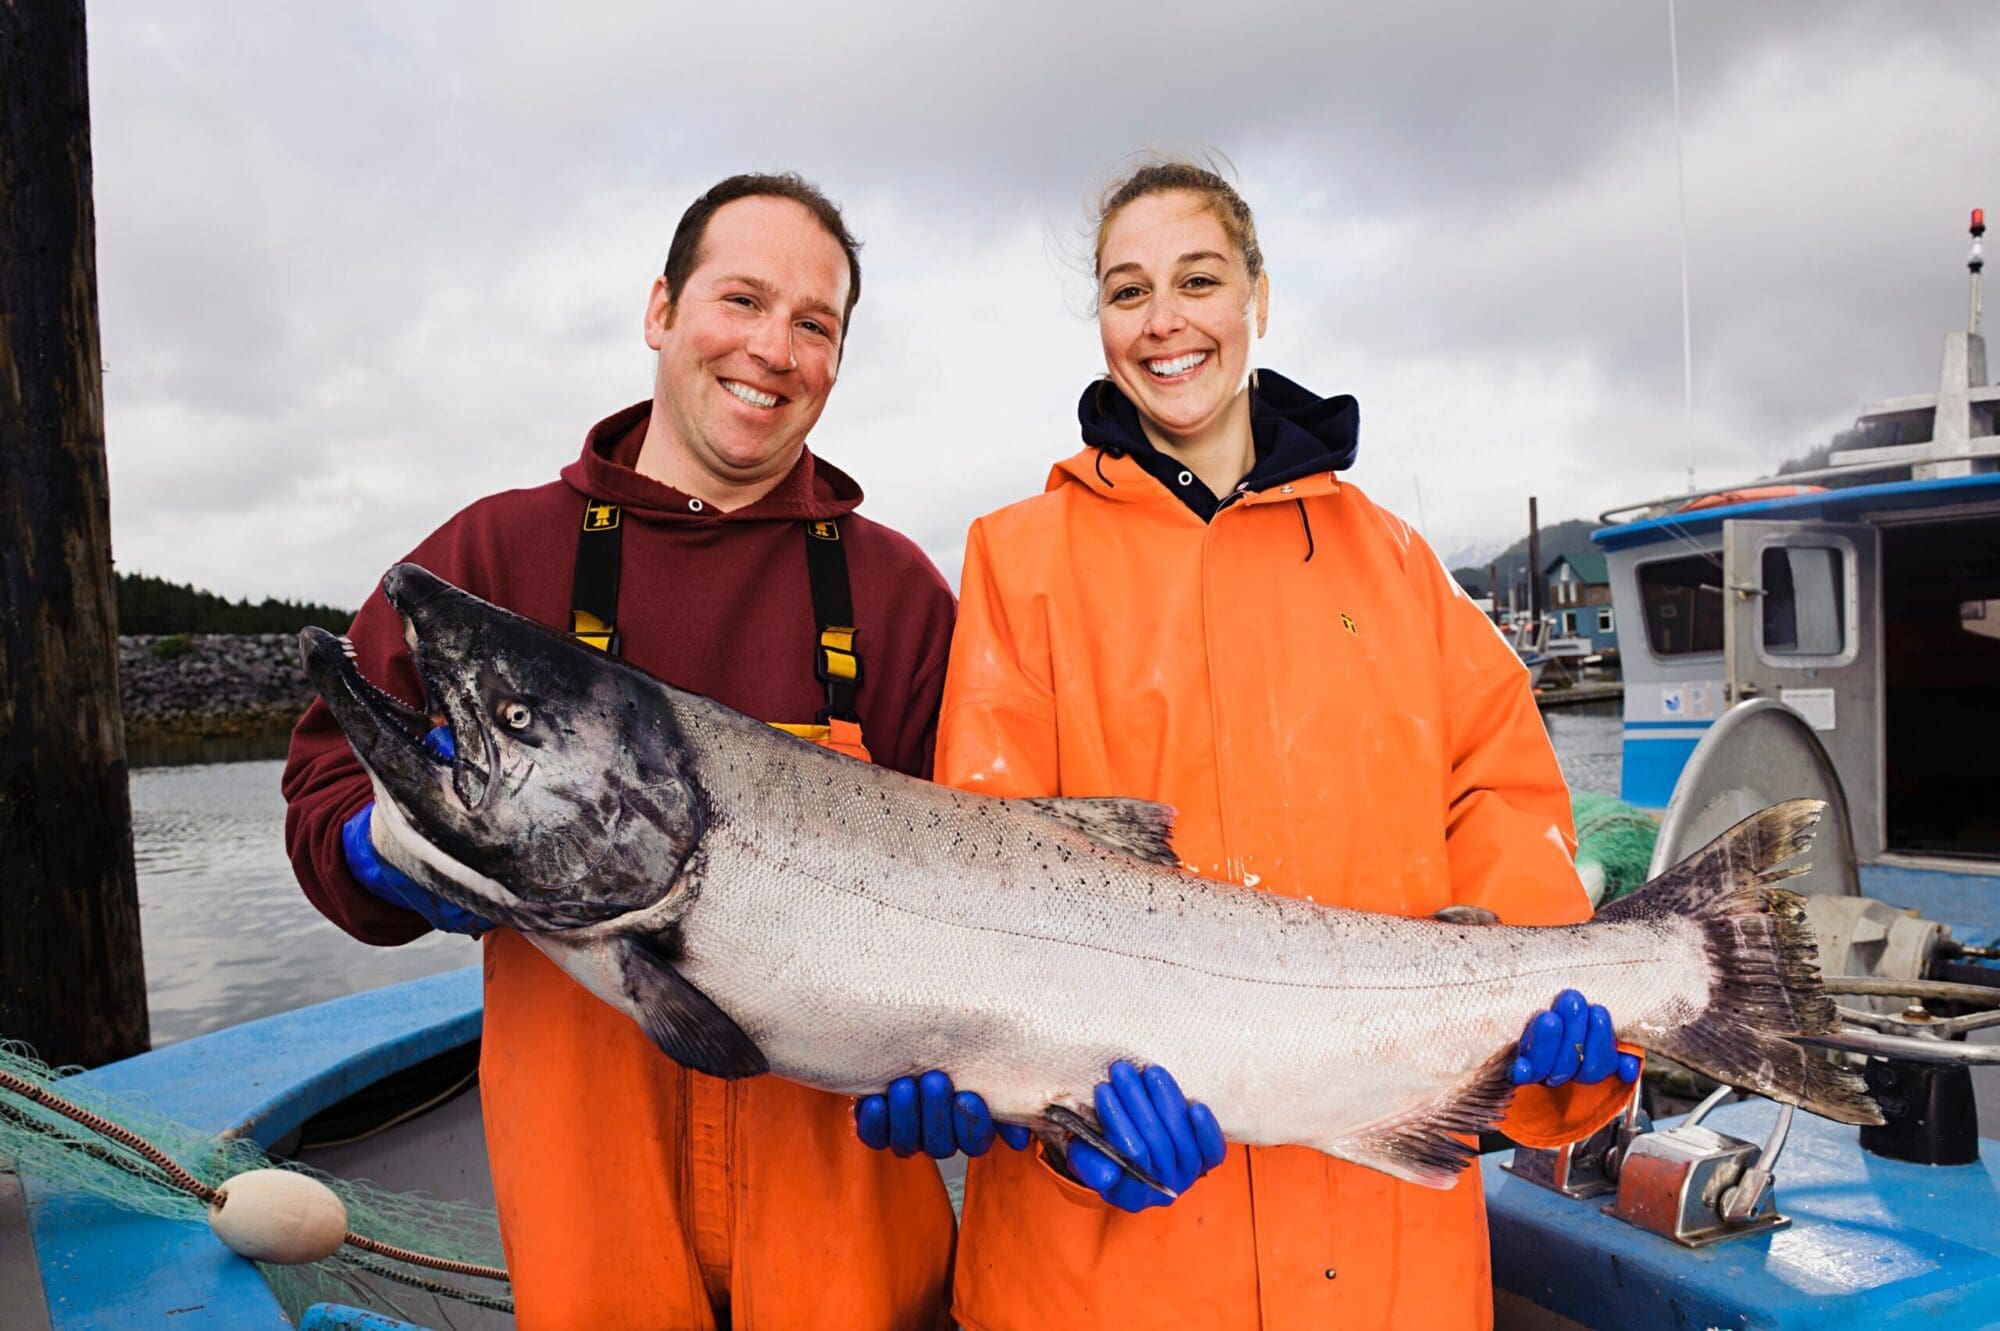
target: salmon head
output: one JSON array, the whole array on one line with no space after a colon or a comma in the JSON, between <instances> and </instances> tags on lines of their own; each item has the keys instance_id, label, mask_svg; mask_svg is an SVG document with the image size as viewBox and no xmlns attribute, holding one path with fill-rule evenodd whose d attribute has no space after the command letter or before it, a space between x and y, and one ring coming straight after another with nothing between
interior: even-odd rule
<instances>
[{"instance_id":1,"label":"salmon head","mask_svg":"<svg viewBox=\"0 0 2000 1331\"><path fill-rule=\"evenodd\" d=\"M708 811L667 692L646 673L460 589L413 563L390 569L381 587L400 617L425 698L414 708L363 677L344 639L314 627L300 635L305 668L375 785L374 840L378 854L438 895L495 922L533 933L572 929L621 919L665 927L674 919L674 886L701 842ZM456 757L440 758L420 738L440 718L452 728Z\"/></svg>"}]
</instances>

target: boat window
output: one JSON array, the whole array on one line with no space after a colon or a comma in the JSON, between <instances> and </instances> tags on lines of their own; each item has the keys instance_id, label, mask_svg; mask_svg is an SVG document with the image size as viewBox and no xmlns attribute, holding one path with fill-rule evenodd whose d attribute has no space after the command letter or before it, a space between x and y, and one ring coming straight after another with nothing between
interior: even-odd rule
<instances>
[{"instance_id":1,"label":"boat window","mask_svg":"<svg viewBox=\"0 0 2000 1331\"><path fill-rule=\"evenodd\" d=\"M1834 547L1777 546L1764 549L1761 558L1762 618L1762 646L1771 655L1837 656L1845 649L1846 613L1846 577L1844 552Z\"/></svg>"},{"instance_id":2,"label":"boat window","mask_svg":"<svg viewBox=\"0 0 2000 1331\"><path fill-rule=\"evenodd\" d=\"M1723 579L1720 557L1712 552L1641 564L1636 571L1647 628L1648 642L1654 655L1665 657L1701 653L1720 653L1723 648Z\"/></svg>"},{"instance_id":3,"label":"boat window","mask_svg":"<svg viewBox=\"0 0 2000 1331\"><path fill-rule=\"evenodd\" d=\"M1597 627L1598 633L1611 633L1614 628L1613 611L1608 606L1598 609Z\"/></svg>"}]
</instances>

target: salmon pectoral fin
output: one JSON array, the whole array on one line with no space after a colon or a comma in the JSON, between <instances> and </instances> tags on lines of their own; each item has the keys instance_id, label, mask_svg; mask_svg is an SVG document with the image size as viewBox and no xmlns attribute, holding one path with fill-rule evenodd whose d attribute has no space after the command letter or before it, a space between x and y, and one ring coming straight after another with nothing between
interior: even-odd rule
<instances>
[{"instance_id":1,"label":"salmon pectoral fin","mask_svg":"<svg viewBox=\"0 0 2000 1331\"><path fill-rule=\"evenodd\" d=\"M1496 1125L1504 1115L1514 1090L1511 1073L1517 1050L1510 1045L1486 1060L1472 1075L1449 1088L1444 1095L1415 1109L1365 1126L1352 1135L1320 1148L1329 1154L1409 1182L1435 1188L1449 1188L1477 1155L1477 1148L1458 1136L1474 1136Z\"/></svg>"},{"instance_id":2,"label":"salmon pectoral fin","mask_svg":"<svg viewBox=\"0 0 2000 1331\"><path fill-rule=\"evenodd\" d=\"M1116 1163L1125 1174L1173 1199L1178 1197L1178 1193L1159 1180L1154 1174L1108 1140L1095 1123L1083 1114L1062 1105L1052 1104L1043 1109L1043 1119L1059 1146L1062 1136L1074 1136L1098 1150ZM1066 1153L1060 1150L1050 1151L1051 1158L1067 1160Z\"/></svg>"},{"instance_id":3,"label":"salmon pectoral fin","mask_svg":"<svg viewBox=\"0 0 2000 1331\"><path fill-rule=\"evenodd\" d=\"M1030 807L1046 817L1063 824L1107 848L1151 863L1178 868L1181 861L1170 845L1176 811L1169 805L1133 799L1109 797L1073 798L1040 797L1016 801Z\"/></svg>"},{"instance_id":4,"label":"salmon pectoral fin","mask_svg":"<svg viewBox=\"0 0 2000 1331\"><path fill-rule=\"evenodd\" d=\"M624 991L639 1024L662 1051L685 1067L719 1078L742 1078L768 1072L768 1062L749 1036L706 995L680 975L668 958L668 936L631 935L616 942Z\"/></svg>"},{"instance_id":5,"label":"salmon pectoral fin","mask_svg":"<svg viewBox=\"0 0 2000 1331\"><path fill-rule=\"evenodd\" d=\"M1460 904L1446 907L1434 912L1433 919L1444 923L1460 925L1485 926L1499 924L1499 916L1489 908L1473 905Z\"/></svg>"}]
</instances>

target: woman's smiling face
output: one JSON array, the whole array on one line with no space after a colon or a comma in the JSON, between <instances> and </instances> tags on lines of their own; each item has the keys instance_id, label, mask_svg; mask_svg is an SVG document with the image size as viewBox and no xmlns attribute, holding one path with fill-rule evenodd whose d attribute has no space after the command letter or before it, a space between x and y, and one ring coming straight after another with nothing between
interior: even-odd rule
<instances>
[{"instance_id":1,"label":"woman's smiling face","mask_svg":"<svg viewBox=\"0 0 2000 1331\"><path fill-rule=\"evenodd\" d=\"M1169 442L1193 441L1214 424L1246 384L1251 337L1263 335L1269 286L1262 276L1251 280L1244 257L1208 200L1192 191L1172 190L1143 196L1121 207L1103 229L1099 261L1098 320L1107 369L1113 381Z\"/></svg>"}]
</instances>

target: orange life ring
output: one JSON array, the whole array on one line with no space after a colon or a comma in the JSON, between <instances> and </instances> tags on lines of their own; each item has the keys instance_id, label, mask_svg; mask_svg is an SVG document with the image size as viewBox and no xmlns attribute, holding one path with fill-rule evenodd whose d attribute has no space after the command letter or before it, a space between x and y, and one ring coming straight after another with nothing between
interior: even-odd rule
<instances>
[{"instance_id":1,"label":"orange life ring","mask_svg":"<svg viewBox=\"0 0 2000 1331\"><path fill-rule=\"evenodd\" d=\"M1797 484L1777 484L1736 489L1698 497L1679 505L1674 511L1686 512L1760 500L1784 498L1826 492L1828 487L1819 485Z\"/></svg>"}]
</instances>

